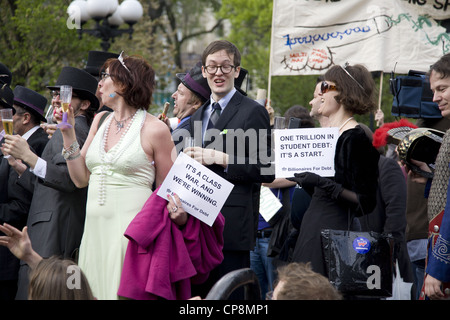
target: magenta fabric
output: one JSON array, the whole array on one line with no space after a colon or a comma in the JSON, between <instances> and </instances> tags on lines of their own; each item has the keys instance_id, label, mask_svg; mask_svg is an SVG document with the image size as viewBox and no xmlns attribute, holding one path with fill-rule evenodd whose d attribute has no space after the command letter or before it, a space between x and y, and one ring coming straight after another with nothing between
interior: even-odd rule
<instances>
[{"instance_id":1,"label":"magenta fabric","mask_svg":"<svg viewBox=\"0 0 450 320\"><path fill-rule=\"evenodd\" d=\"M157 196L158 188L152 194L144 205L142 209L131 222L124 234L129 240L121 276L121 281L118 292L118 296L139 300L154 300L162 298L169 300L183 300L191 297L191 283L200 283L206 280L210 271L223 261L223 231L225 220L220 212L212 227L210 227L189 214L187 224L180 230L178 226L170 220L167 208L167 200Z\"/></svg>"}]
</instances>

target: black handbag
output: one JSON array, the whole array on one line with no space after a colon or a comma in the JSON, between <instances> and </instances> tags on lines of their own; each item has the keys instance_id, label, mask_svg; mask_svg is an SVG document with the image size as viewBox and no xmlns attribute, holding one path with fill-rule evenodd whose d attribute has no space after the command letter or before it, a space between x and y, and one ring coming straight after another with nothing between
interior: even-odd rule
<instances>
[{"instance_id":1,"label":"black handbag","mask_svg":"<svg viewBox=\"0 0 450 320\"><path fill-rule=\"evenodd\" d=\"M393 263L392 259L393 249L393 238L391 235L381 234L375 232L323 229L321 234L323 253L329 280L335 287L339 291L346 296L354 296L387 297L392 296L393 273Z\"/></svg>"}]
</instances>

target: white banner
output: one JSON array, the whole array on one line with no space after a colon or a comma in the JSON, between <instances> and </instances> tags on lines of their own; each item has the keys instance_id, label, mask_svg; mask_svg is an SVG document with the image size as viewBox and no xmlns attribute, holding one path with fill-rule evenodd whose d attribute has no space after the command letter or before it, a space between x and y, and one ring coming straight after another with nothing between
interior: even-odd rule
<instances>
[{"instance_id":1,"label":"white banner","mask_svg":"<svg viewBox=\"0 0 450 320\"><path fill-rule=\"evenodd\" d=\"M323 74L333 65L352 64L363 64L371 71L395 72L405 74L411 69L425 71L444 54L450 52L450 34L434 20L450 19L450 0L424 0L420 1L392 0L273 0L273 23L271 49L271 75L292 75Z\"/></svg>"}]
</instances>

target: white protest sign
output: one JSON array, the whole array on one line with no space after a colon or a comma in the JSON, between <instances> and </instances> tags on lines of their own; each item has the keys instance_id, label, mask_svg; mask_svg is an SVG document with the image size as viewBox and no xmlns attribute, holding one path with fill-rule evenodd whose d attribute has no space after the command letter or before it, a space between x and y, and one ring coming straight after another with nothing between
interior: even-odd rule
<instances>
[{"instance_id":1,"label":"white protest sign","mask_svg":"<svg viewBox=\"0 0 450 320\"><path fill-rule=\"evenodd\" d=\"M336 145L339 135L338 127L330 128L312 128L290 129L274 130L275 162L275 174L276 178L284 178L293 177L294 173L307 172L312 172L324 177L334 176L335 169L334 166L334 158Z\"/></svg>"},{"instance_id":2,"label":"white protest sign","mask_svg":"<svg viewBox=\"0 0 450 320\"><path fill-rule=\"evenodd\" d=\"M157 195L167 200L167 194L177 194L181 200L183 209L187 212L211 227L234 186L230 183L184 153L180 153L177 158L158 191Z\"/></svg>"},{"instance_id":3,"label":"white protest sign","mask_svg":"<svg viewBox=\"0 0 450 320\"><path fill-rule=\"evenodd\" d=\"M260 209L259 211L264 220L268 222L279 210L282 206L281 202L279 200L268 187L262 186L261 185L260 198Z\"/></svg>"}]
</instances>

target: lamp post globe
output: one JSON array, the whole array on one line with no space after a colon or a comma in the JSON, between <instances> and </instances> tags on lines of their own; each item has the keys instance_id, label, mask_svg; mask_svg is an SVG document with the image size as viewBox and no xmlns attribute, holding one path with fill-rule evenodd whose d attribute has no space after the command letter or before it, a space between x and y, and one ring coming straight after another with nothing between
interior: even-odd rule
<instances>
[{"instance_id":1,"label":"lamp post globe","mask_svg":"<svg viewBox=\"0 0 450 320\"><path fill-rule=\"evenodd\" d=\"M81 24L77 31L81 40L83 33L87 33L98 38L102 39L101 45L104 52L109 50L110 42L114 42L114 38L128 32L130 40L134 31L133 26L143 15L143 8L138 0L125 0L119 5L119 0L74 0L68 7L67 12L71 17L75 16L79 16ZM96 23L94 29L83 29L83 25L90 19L94 19ZM126 22L129 26L127 29L120 29L118 28Z\"/></svg>"}]
</instances>

